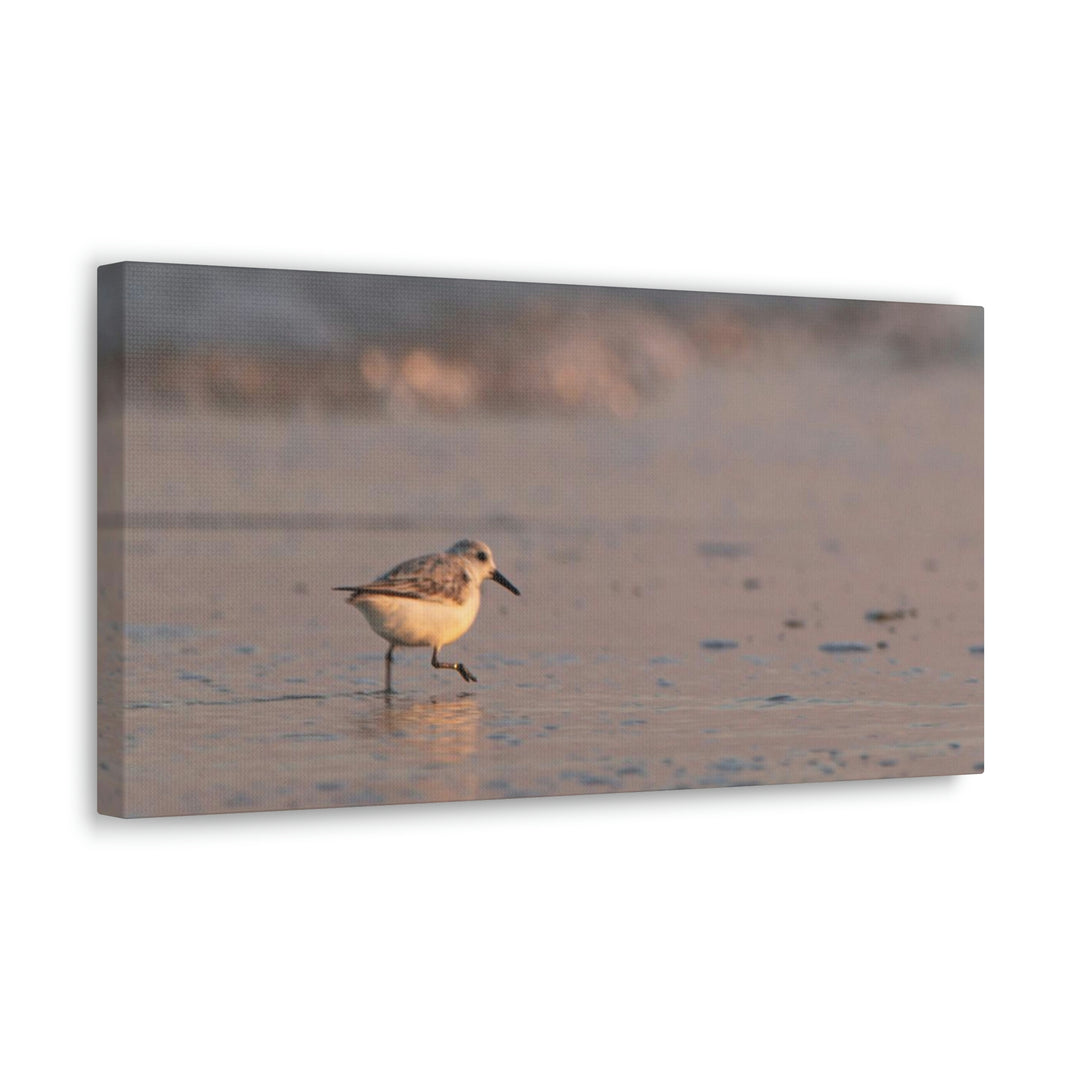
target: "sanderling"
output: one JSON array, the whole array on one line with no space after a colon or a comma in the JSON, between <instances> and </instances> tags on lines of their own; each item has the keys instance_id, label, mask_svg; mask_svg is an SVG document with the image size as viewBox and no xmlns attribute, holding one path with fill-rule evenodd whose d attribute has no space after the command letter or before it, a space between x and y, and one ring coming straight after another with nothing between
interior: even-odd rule
<instances>
[{"instance_id":1,"label":"sanderling","mask_svg":"<svg viewBox=\"0 0 1080 1080\"><path fill-rule=\"evenodd\" d=\"M363 613L374 631L391 643L385 657L385 690L390 692L392 655L396 646L428 646L433 648L432 667L454 669L468 682L478 681L461 663L441 663L438 658L440 648L459 639L471 627L479 610L481 583L491 578L517 596L521 592L496 569L491 549L480 541L460 540L444 553L421 556L401 563L368 585L334 587L351 593L347 601Z\"/></svg>"}]
</instances>

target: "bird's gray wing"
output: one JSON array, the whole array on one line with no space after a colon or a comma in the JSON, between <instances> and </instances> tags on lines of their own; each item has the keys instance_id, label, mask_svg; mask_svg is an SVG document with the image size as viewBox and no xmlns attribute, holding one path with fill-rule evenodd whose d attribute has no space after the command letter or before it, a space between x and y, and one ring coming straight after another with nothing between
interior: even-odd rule
<instances>
[{"instance_id":1,"label":"bird's gray wing","mask_svg":"<svg viewBox=\"0 0 1080 1080\"><path fill-rule=\"evenodd\" d=\"M379 595L422 600L450 601L460 603L469 584L468 576L457 560L445 555L430 555L407 560L392 569L370 584L353 588L349 603L367 596Z\"/></svg>"}]
</instances>

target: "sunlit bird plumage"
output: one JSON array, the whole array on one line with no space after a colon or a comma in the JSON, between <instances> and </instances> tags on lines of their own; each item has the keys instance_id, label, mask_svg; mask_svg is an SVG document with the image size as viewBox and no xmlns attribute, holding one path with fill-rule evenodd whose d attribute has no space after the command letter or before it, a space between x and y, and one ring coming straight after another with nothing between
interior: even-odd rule
<instances>
[{"instance_id":1,"label":"sunlit bird plumage","mask_svg":"<svg viewBox=\"0 0 1080 1080\"><path fill-rule=\"evenodd\" d=\"M394 647L432 647L432 667L456 670L467 683L478 681L462 663L439 662L439 650L463 636L473 624L479 610L481 585L490 578L517 596L521 593L497 570L490 546L478 541L461 540L445 552L421 556L401 563L367 585L334 587L350 593L347 602L362 612L375 632L390 643L385 659L385 690L391 690L391 667Z\"/></svg>"}]
</instances>

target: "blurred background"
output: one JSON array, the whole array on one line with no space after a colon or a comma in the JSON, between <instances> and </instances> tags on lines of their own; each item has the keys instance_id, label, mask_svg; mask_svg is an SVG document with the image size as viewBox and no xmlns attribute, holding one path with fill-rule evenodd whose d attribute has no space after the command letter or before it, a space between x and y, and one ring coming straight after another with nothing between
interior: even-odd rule
<instances>
[{"instance_id":1,"label":"blurred background","mask_svg":"<svg viewBox=\"0 0 1080 1080\"><path fill-rule=\"evenodd\" d=\"M918 369L943 364L981 364L982 309L953 306L797 298L156 264L129 264L126 297L127 402L187 409L205 407L238 413L394 414L412 410L433 414L541 412L633 417L690 371L702 366L772 368L823 362L861 368ZM102 343L99 386L103 402L119 402L121 342L115 334Z\"/></svg>"}]
</instances>

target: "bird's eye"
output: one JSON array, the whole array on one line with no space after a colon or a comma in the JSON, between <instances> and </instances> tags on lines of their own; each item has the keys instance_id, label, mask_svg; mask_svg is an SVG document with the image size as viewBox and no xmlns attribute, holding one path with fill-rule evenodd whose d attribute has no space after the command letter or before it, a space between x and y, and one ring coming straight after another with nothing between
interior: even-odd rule
<instances>
[{"instance_id":1,"label":"bird's eye","mask_svg":"<svg viewBox=\"0 0 1080 1080\"><path fill-rule=\"evenodd\" d=\"M477 554L478 561L487 561L488 558L487 553L483 551L479 551Z\"/></svg>"}]
</instances>

